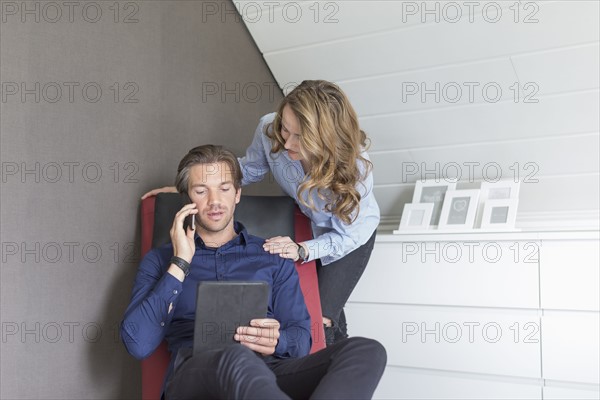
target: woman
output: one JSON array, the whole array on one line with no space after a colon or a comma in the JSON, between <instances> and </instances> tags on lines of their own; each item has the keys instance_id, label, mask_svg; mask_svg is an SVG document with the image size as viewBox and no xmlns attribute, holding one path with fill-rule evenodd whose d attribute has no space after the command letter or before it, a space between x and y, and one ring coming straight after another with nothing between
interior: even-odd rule
<instances>
[{"instance_id":1,"label":"woman","mask_svg":"<svg viewBox=\"0 0 600 400\"><path fill-rule=\"evenodd\" d=\"M244 157L239 159L243 173L243 185L259 181L270 171L284 191L295 199L303 213L311 219L314 239L296 244L288 237L275 237L267 239L264 246L265 250L285 258L307 261L316 260L327 345L348 336L343 308L368 263L375 239L375 233L380 217L379 209L373 194L372 164L366 152L368 138L359 126L356 114L348 99L338 86L326 81L304 81L283 99L276 112L262 117L256 130L254 138ZM174 186L150 191L142 198L166 191L175 191Z\"/></svg>"}]
</instances>

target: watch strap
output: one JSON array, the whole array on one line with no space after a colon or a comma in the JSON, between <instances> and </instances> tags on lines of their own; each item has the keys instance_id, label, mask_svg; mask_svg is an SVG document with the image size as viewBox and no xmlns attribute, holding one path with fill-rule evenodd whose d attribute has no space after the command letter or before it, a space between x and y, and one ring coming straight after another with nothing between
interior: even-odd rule
<instances>
[{"instance_id":1,"label":"watch strap","mask_svg":"<svg viewBox=\"0 0 600 400\"><path fill-rule=\"evenodd\" d=\"M170 259L170 263L175 265L181 269L186 277L189 275L190 271L190 264L185 260L179 257L175 256L174 256Z\"/></svg>"}]
</instances>

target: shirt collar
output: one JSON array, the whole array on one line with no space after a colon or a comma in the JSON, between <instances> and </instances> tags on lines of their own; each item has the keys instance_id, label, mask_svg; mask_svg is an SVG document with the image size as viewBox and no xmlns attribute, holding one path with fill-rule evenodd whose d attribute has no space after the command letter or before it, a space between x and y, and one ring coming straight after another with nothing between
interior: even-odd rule
<instances>
[{"instance_id":1,"label":"shirt collar","mask_svg":"<svg viewBox=\"0 0 600 400\"><path fill-rule=\"evenodd\" d=\"M246 245L248 242L248 234L247 230L242 223L238 221L234 221L234 230L237 234L233 239L226 243L222 244L218 248L223 248L235 245ZM201 237L195 232L195 243L197 247L208 248L205 244Z\"/></svg>"}]
</instances>

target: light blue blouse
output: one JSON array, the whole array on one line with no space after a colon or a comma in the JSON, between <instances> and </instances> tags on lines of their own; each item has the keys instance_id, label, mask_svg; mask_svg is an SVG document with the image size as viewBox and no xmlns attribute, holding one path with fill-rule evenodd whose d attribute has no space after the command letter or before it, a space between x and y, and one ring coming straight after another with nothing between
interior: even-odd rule
<instances>
[{"instance_id":1,"label":"light blue blouse","mask_svg":"<svg viewBox=\"0 0 600 400\"><path fill-rule=\"evenodd\" d=\"M315 206L315 210L301 204L298 200L297 189L304 179L305 174L300 161L295 161L289 158L288 153L284 151L271 155L271 143L265 132L265 127L274 120L275 112L262 117L256 129L253 141L246 153L245 157L239 158L243 174L242 186L262 180L269 170L286 194L295 199L301 210L312 222L313 239L305 242L309 249L309 257L307 261L320 258L322 264L326 265L339 259L366 243L378 226L380 219L380 211L373 193L373 173L369 173L365 180L357 184L357 189L361 195L360 210L356 219L349 225L345 224L330 212L325 211L326 201L319 198L315 191L311 196ZM364 170L363 163L358 161L360 170ZM363 151L362 156L369 160L367 153ZM303 193L305 200L307 195Z\"/></svg>"}]
</instances>

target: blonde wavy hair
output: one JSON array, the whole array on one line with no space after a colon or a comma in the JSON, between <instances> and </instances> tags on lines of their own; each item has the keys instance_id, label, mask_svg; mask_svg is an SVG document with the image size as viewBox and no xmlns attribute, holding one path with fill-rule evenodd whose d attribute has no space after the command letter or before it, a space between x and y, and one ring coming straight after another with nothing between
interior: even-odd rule
<instances>
[{"instance_id":1,"label":"blonde wavy hair","mask_svg":"<svg viewBox=\"0 0 600 400\"><path fill-rule=\"evenodd\" d=\"M285 141L281 133L283 108L288 105L298 119L301 130L300 134L301 154L309 166L308 177L299 185L297 193L299 201L306 206L315 209L311 194L316 191L318 197L326 202L325 211L330 212L346 224L352 223L356 218L360 209L361 196L356 187L358 183L363 181L372 169L372 163L360 154L368 148L369 141L365 133L360 129L357 116L347 97L338 86L333 83L321 80L306 80L290 92L280 103L274 121L266 127L266 134L272 141L271 153L277 153L284 150ZM305 192L308 194L308 202L300 195ZM361 173L359 162L364 166Z\"/></svg>"}]
</instances>

